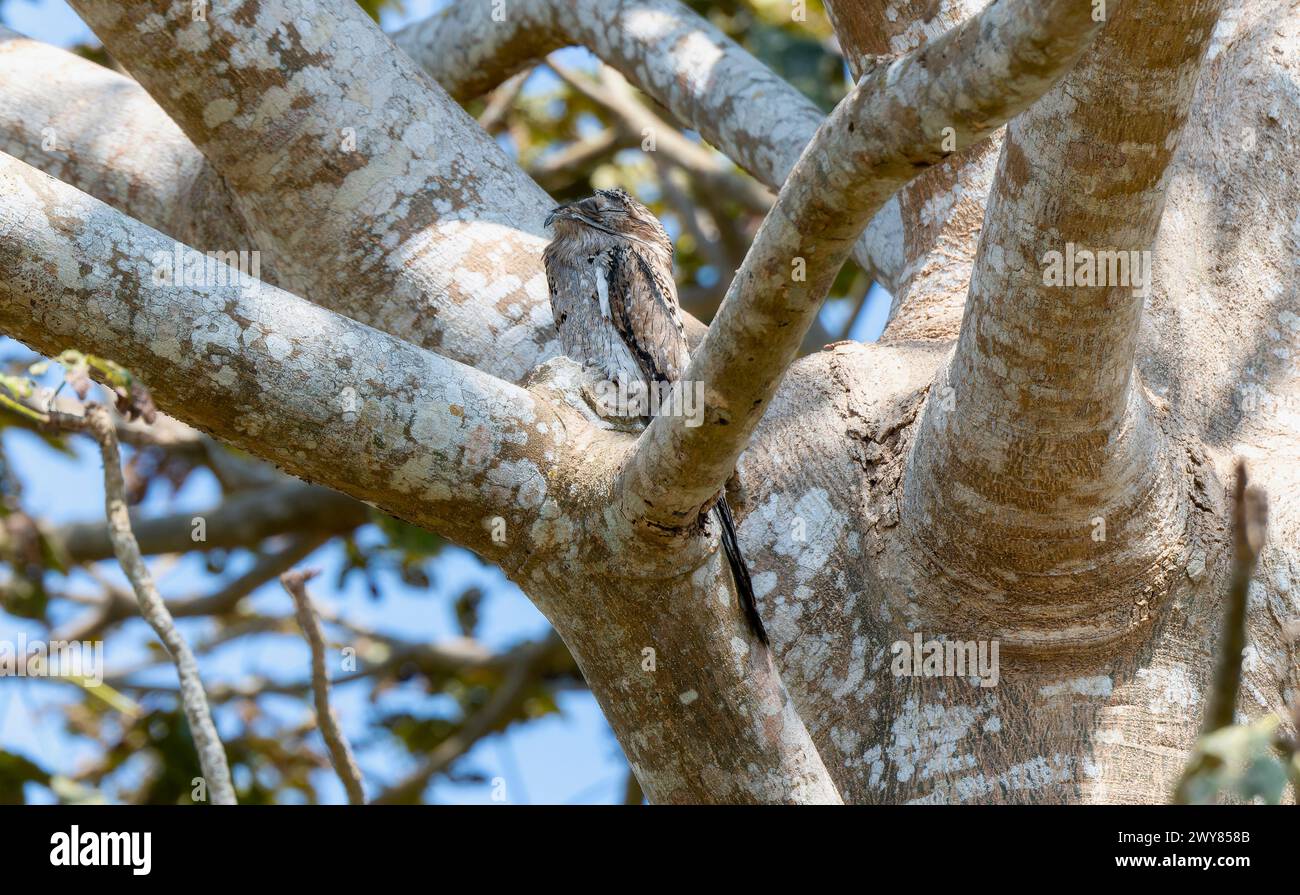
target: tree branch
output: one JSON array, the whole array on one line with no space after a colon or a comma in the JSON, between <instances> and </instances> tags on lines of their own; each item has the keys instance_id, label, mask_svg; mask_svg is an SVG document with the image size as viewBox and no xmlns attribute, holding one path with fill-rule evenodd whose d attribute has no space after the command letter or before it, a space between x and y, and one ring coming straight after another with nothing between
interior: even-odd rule
<instances>
[{"instance_id":1,"label":"tree branch","mask_svg":"<svg viewBox=\"0 0 1300 895\"><path fill-rule=\"evenodd\" d=\"M889 290L893 298L882 341L951 341L958 333L989 189L1001 142L996 133L987 140L953 154L908 183L895 197L902 225L901 270ZM840 47L855 79L878 62L878 57L903 54L939 36L979 12L985 0L951 0L938 4L924 0L827 0L827 12L835 28Z\"/></svg>"},{"instance_id":2,"label":"tree branch","mask_svg":"<svg viewBox=\"0 0 1300 895\"><path fill-rule=\"evenodd\" d=\"M1219 658L1213 685L1207 697L1202 733L1207 733L1231 725L1234 721L1242 674L1243 653L1247 645L1246 626L1249 586L1265 542L1267 527L1267 500L1263 492L1247 485L1246 464L1238 460L1233 496L1233 516L1232 520L1233 554L1229 589L1226 599L1222 638L1218 648Z\"/></svg>"},{"instance_id":3,"label":"tree branch","mask_svg":"<svg viewBox=\"0 0 1300 895\"><path fill-rule=\"evenodd\" d=\"M234 805L236 801L225 753L214 724L199 674L198 665L184 638L180 635L157 590L131 531L120 459L114 424L108 411L99 405L91 404L86 407L85 426L99 443L103 457L105 476L105 502L115 553L135 593L141 613L157 634L171 656L176 667L180 683L180 697L203 773L216 805Z\"/></svg>"},{"instance_id":4,"label":"tree branch","mask_svg":"<svg viewBox=\"0 0 1300 895\"><path fill-rule=\"evenodd\" d=\"M507 380L517 381L555 350L545 279L539 263L545 213L553 203L476 122L392 44L359 6L349 0L286 0L249 15L241 8L213 6L204 21L193 21L189 7L166 0L121 4L104 0L73 0L72 5L103 43L185 132L228 184L287 288L324 306ZM358 87L356 71L366 71L365 87Z\"/></svg>"},{"instance_id":5,"label":"tree branch","mask_svg":"<svg viewBox=\"0 0 1300 895\"><path fill-rule=\"evenodd\" d=\"M179 600L167 601L167 608L173 618L215 615L233 611L242 599L271 579L279 575L307 557L326 540L323 536L313 534L303 535L299 534L280 551L260 556L249 570L211 594ZM61 639L76 641L101 639L109 628L136 615L138 608L136 603L116 589L109 589L105 600L98 609L60 635ZM327 489L315 489L327 493Z\"/></svg>"},{"instance_id":6,"label":"tree branch","mask_svg":"<svg viewBox=\"0 0 1300 895\"><path fill-rule=\"evenodd\" d=\"M692 176L757 213L766 213L771 207L774 197L761 184L735 173L707 148L689 140L636 99L630 86L617 71L602 65L599 82L570 69L553 58L548 58L547 65L571 88L611 113L635 146L648 137L653 138L653 152L689 172Z\"/></svg>"},{"instance_id":7,"label":"tree branch","mask_svg":"<svg viewBox=\"0 0 1300 895\"><path fill-rule=\"evenodd\" d=\"M354 805L366 804L362 776L349 743L339 724L330 702L330 687L325 658L326 647L324 633L305 584L318 573L312 570L287 572L280 576L280 582L293 599L299 625L309 645L311 653L312 685L317 723L328 750L331 762L348 795L349 802Z\"/></svg>"},{"instance_id":8,"label":"tree branch","mask_svg":"<svg viewBox=\"0 0 1300 895\"><path fill-rule=\"evenodd\" d=\"M551 404L524 390L425 351L267 286L209 270L204 287L184 287L154 278L151 263L174 257L177 247L165 237L9 157L0 155L0 191L7 197L0 218L0 328L48 355L71 345L117 357L154 388L155 396L178 417L303 477L314 478L440 533L497 561L506 561L511 548L488 535L492 517L523 526L534 517L547 493L543 473L558 449L555 433L564 429ZM205 265L208 259L183 248L182 266Z\"/></svg>"},{"instance_id":9,"label":"tree branch","mask_svg":"<svg viewBox=\"0 0 1300 895\"><path fill-rule=\"evenodd\" d=\"M477 121L484 131L493 135L504 126L507 118L521 92L524 85L532 71L525 69L514 75L498 87L492 94L482 113L478 116Z\"/></svg>"},{"instance_id":10,"label":"tree branch","mask_svg":"<svg viewBox=\"0 0 1300 895\"><path fill-rule=\"evenodd\" d=\"M683 416L658 415L643 435L622 474L623 513L630 519L675 531L692 524L730 475L863 224L901 185L948 154L940 148L949 135L956 149L977 142L1034 101L1074 62L1100 24L1091 20L1089 5L1066 0L1037 4L1024 2L997 3L961 28L886 67L871 71L829 117L780 193L684 379L705 383L705 423L691 429Z\"/></svg>"},{"instance_id":11,"label":"tree branch","mask_svg":"<svg viewBox=\"0 0 1300 895\"><path fill-rule=\"evenodd\" d=\"M91 195L129 215L188 244L229 250L256 249L230 194L203 156L152 98L133 80L77 55L25 37L0 25L0 117L0 149ZM276 282L267 264L263 279Z\"/></svg>"},{"instance_id":12,"label":"tree branch","mask_svg":"<svg viewBox=\"0 0 1300 895\"><path fill-rule=\"evenodd\" d=\"M209 510L147 517L132 511L132 523L143 552L147 555L256 546L266 539L284 534L333 535L353 530L369 520L369 511L365 505L348 496L330 489L287 480L264 490L236 493ZM81 522L50 529L49 535L61 548L65 556L74 563L92 562L111 557L112 551L108 530L102 523ZM194 519L203 519L206 540L194 540Z\"/></svg>"},{"instance_id":13,"label":"tree branch","mask_svg":"<svg viewBox=\"0 0 1300 895\"><path fill-rule=\"evenodd\" d=\"M926 41L936 39L979 12L984 4L981 0L947 0L939 4L931 0L827 0L826 8L843 54L851 70L857 77L874 63L874 57L905 54L917 48Z\"/></svg>"},{"instance_id":14,"label":"tree branch","mask_svg":"<svg viewBox=\"0 0 1300 895\"><path fill-rule=\"evenodd\" d=\"M543 640L523 644L513 649L505 677L484 706L468 717L459 729L439 745L420 763L419 767L376 797L374 804L404 804L417 802L431 779L469 751L479 741L502 726L517 708L535 674L540 662L553 652L560 638L553 633Z\"/></svg>"},{"instance_id":15,"label":"tree branch","mask_svg":"<svg viewBox=\"0 0 1300 895\"><path fill-rule=\"evenodd\" d=\"M1092 643L1123 635L1139 622L1131 605L1155 599L1136 584L1183 536L1187 520L1186 453L1166 440L1143 389L1134 387L1134 361L1142 309L1153 271L1148 253L1163 211L1167 169L1174 156L1205 48L1214 30L1220 0L1191 0L1172 8L1158 0L1129 0L1116 6L1098 41L1062 84L1007 130L987 211L955 355L930 392L947 400L929 402L919 427L905 488L906 515L927 555L938 556L971 587L995 594L1005 644L1060 642L1065 630ZM1085 258L1096 259L1089 278Z\"/></svg>"}]
</instances>

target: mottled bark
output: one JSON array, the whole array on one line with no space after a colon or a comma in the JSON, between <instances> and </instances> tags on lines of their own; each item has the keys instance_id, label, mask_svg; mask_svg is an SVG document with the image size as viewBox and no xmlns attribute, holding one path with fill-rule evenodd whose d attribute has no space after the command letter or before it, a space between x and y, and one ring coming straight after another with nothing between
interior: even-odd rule
<instances>
[{"instance_id":1,"label":"mottled bark","mask_svg":"<svg viewBox=\"0 0 1300 895\"><path fill-rule=\"evenodd\" d=\"M979 141L1042 94L1073 63L1098 27L1088 11L1072 0L1040 4L997 4L940 40L864 76L826 122L779 194L684 379L703 382L706 400L703 425L691 426L686 416L659 415L648 428L622 480L624 513L635 522L673 531L689 525L728 478L862 227L893 193L919 172L954 151ZM953 147L944 148L945 128L953 134Z\"/></svg>"},{"instance_id":2,"label":"mottled bark","mask_svg":"<svg viewBox=\"0 0 1300 895\"><path fill-rule=\"evenodd\" d=\"M1300 13L1289 0L1229 0L1218 26L1206 0L1181 5L1112 1L1102 51L1011 128L954 358L947 321L912 331L927 342L840 346L793 362L754 421L729 490L773 650L751 653L724 566L707 531L671 532L659 550L629 541L617 474L637 446L635 436L606 428L587 407L572 363L495 362L528 383L520 390L263 286L261 297L159 286L137 276L150 248L170 242L5 158L0 248L0 328L44 351L97 347L144 375L164 408L231 442L484 551L527 591L568 643L652 801L1165 802L1199 727L1229 571L1222 483L1237 453L1272 500L1269 540L1249 592L1240 713L1281 711L1300 694L1296 644L1284 632L1300 613L1300 514L1294 500L1300 444L1300 293L1295 288L1300 171L1292 122L1300 119ZM854 191L867 156L810 154L799 167L833 173L767 223L754 252L791 273L792 220L815 221L818 245L848 246L863 221L828 213L842 193L860 210L881 196ZM1039 259L1068 238L1092 249L1145 241L1154 248L1155 278L1145 309L1127 290L1044 289ZM892 645L916 635L1001 642L998 684L894 675ZM972 258L979 188L959 216L939 186L930 218L907 216L908 244L936 256L946 239ZM808 312L772 287L744 297L766 311L743 322L766 353ZM589 38L607 52L654 36L645 19ZM517 284L492 280L492 257L465 300L491 302ZM896 92L925 80L902 63L867 74ZM339 85L337 55L305 67L276 58L276 65ZM934 5L887 3L907 21L891 37L906 37ZM686 79L663 89L728 91L726 79ZM246 138L266 150L271 119L250 119ZM347 385L362 399L350 416L330 402ZM929 67L941 83L964 70L958 57ZM654 93L662 56L631 80ZM505 522L503 544L486 536L485 519L496 510ZM894 323L928 306L919 286ZM962 41L923 30L931 53ZM265 207L269 231L293 233L278 211ZM807 255L809 283L832 258ZM1026 6L999 2L987 16ZM832 122L863 121L842 108ZM467 159L489 181L491 166Z\"/></svg>"},{"instance_id":3,"label":"mottled bark","mask_svg":"<svg viewBox=\"0 0 1300 895\"><path fill-rule=\"evenodd\" d=\"M899 272L890 285L892 304L882 341L941 340L954 339L958 331L988 193L1001 142L1001 130L983 142L953 154L914 179L896 196L902 234ZM853 77L860 77L868 67L910 51L978 13L985 3L977 0L827 0L827 10Z\"/></svg>"},{"instance_id":4,"label":"mottled bark","mask_svg":"<svg viewBox=\"0 0 1300 895\"><path fill-rule=\"evenodd\" d=\"M495 559L504 553L490 536L488 520L497 514L526 525L536 514L544 491L537 468L562 436L562 424L549 405L521 389L350 320L266 284L231 281L229 267L193 287L155 277L156 260L173 258L175 242L7 155L0 155L0 183L7 202L0 210L0 271L0 329L50 356L70 347L125 359L176 417L302 476L379 505L405 519L430 526ZM186 247L185 255L199 264L207 260Z\"/></svg>"},{"instance_id":5,"label":"mottled bark","mask_svg":"<svg viewBox=\"0 0 1300 895\"><path fill-rule=\"evenodd\" d=\"M138 84L123 75L69 52L32 40L0 25L0 149L179 240L211 250L256 249L227 189L202 155L160 107ZM263 270L263 278L274 281L268 270Z\"/></svg>"},{"instance_id":6,"label":"mottled bark","mask_svg":"<svg viewBox=\"0 0 1300 895\"><path fill-rule=\"evenodd\" d=\"M1147 270L1140 253L1150 249L1163 208L1167 173L1192 96L1196 73L1218 16L1220 0L1183 3L1172 13L1161 0L1129 0L1116 10L1097 44L1059 86L1007 129L955 355L925 408L905 490L906 515L922 556L939 558L954 582L946 601L960 602L966 621L1027 647L1084 644L1125 635L1145 621L1186 558L1192 488L1183 471L1198 462L1132 374ZM1056 279L1053 251L1074 276L1076 251L1119 253L1085 284Z\"/></svg>"},{"instance_id":7,"label":"mottled bark","mask_svg":"<svg viewBox=\"0 0 1300 895\"><path fill-rule=\"evenodd\" d=\"M105 45L173 118L230 186L258 244L290 290L340 312L514 381L553 350L547 330L531 318L546 311L544 278L538 272L537 257L548 198L450 97L416 68L354 3L296 2L211 9L205 20L194 21L189 7L164 0L131 4L80 0L73 5ZM497 292L490 301L479 293L489 281ZM358 81L354 70L364 59L366 78Z\"/></svg>"},{"instance_id":8,"label":"mottled bark","mask_svg":"<svg viewBox=\"0 0 1300 895\"><path fill-rule=\"evenodd\" d=\"M214 282L192 287L155 279L150 259L173 254L173 241L8 156L0 155L0 233L0 329L48 355L69 346L128 359L134 372L152 384L158 402L182 420L300 476L319 481L474 549L524 585L573 650L593 693L610 715L626 718L618 737L655 801L835 802L838 794L766 651L750 654L716 562L707 575L681 573L717 544L695 543L693 553L631 562L608 554L611 462L630 437L604 430L582 397L578 367L563 358L551 363L530 392L406 343L264 284ZM715 755L705 735L721 730L730 737L727 755ZM603 570L577 580L574 567Z\"/></svg>"}]
</instances>

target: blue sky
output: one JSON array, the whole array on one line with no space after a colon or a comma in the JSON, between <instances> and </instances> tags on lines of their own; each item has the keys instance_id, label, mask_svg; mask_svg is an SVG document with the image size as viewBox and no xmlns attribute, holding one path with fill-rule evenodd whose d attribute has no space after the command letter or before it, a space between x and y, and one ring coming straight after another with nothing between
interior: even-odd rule
<instances>
[{"instance_id":1,"label":"blue sky","mask_svg":"<svg viewBox=\"0 0 1300 895\"><path fill-rule=\"evenodd\" d=\"M494 568L486 568L462 550L448 551L431 566L433 585L428 591L409 588L394 573L380 573L383 601L373 601L357 575L341 590L332 586L343 560L341 548L329 545L304 563L325 570L312 589L316 600L369 627L409 639L439 639L457 635L451 600L470 585L484 590L480 636L491 647L502 648L546 632L547 623L520 591ZM587 693L560 693L561 714L525 724L479 743L457 768L506 779L508 803L621 802L627 765L593 698ZM33 435L8 429L3 436L5 447L23 482L26 507L40 517L55 522L102 518L102 475L97 452L87 443L78 444L78 458L64 458L41 446ZM28 679L0 679L0 747L26 755L52 771L70 772L95 755L97 750L64 734L57 705L75 695L65 684ZM260 634L206 656L200 667L206 681L237 681L252 674L299 680L307 667L308 652L300 637ZM410 769L403 749L387 746L367 728L366 687L337 687L334 699L345 729L355 743L378 743L358 753L372 792ZM65 3L54 0L8 0L0 17L8 27L63 47L93 39L91 34ZM239 557L221 578L209 574L195 555L174 564L153 563L164 596L185 596L212 589L245 569L251 558ZM209 473L195 474L175 496L153 489L144 506L159 511L199 511L216 503L219 489ZM105 641L108 672L137 663L153 634L137 620L118 630ZM428 792L430 802L490 803L490 784L461 784L439 781ZM868 305L851 336L864 340L877 339L889 307L889 295L874 286ZM254 593L252 605L265 614L292 615L290 600L275 583ZM40 627L0 614L0 640L45 637ZM405 1L403 15L385 15L384 26L389 29L432 12L442 3ZM287 718L305 718L311 709L304 700L275 698L273 711ZM394 698L389 704L421 714L441 708L427 696ZM204 619L182 620L181 629L193 644L214 629ZM332 801L343 801L342 788L328 771L319 772L318 787ZM828 304L822 319L833 330L842 324L847 307ZM0 356L7 359L29 354L21 345L2 338ZM71 586L85 593L98 593L93 580L77 572ZM161 666L141 680L175 681L171 666ZM545 89L550 75L539 71L529 89ZM106 562L101 571L125 585L118 568ZM234 729L225 709L217 713L218 728ZM571 50L573 65L590 63L587 53ZM46 790L33 786L28 795L34 800L48 800ZM54 619L65 622L77 611Z\"/></svg>"}]
</instances>

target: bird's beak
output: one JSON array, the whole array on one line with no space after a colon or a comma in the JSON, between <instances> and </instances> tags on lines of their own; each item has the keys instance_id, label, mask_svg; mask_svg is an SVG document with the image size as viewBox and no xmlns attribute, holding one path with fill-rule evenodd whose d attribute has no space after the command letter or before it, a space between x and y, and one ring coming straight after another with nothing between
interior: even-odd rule
<instances>
[{"instance_id":1,"label":"bird's beak","mask_svg":"<svg viewBox=\"0 0 1300 895\"><path fill-rule=\"evenodd\" d=\"M544 227L550 227L557 218L561 218L567 216L563 213L569 208L569 204L563 204L554 208L549 212L544 220Z\"/></svg>"}]
</instances>

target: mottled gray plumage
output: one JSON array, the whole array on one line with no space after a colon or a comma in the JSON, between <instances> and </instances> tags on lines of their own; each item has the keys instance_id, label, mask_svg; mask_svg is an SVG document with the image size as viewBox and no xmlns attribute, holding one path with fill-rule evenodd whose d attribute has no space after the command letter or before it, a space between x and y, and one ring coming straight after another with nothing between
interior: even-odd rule
<instances>
[{"instance_id":1,"label":"mottled gray plumage","mask_svg":"<svg viewBox=\"0 0 1300 895\"><path fill-rule=\"evenodd\" d=\"M548 220L556 235L543 254L553 311L564 352L575 360L602 372L609 380L646 383L678 381L685 372L689 356L672 273L673 247L664 229L652 212L620 190L600 190L590 198L554 209Z\"/></svg>"},{"instance_id":2,"label":"mottled gray plumage","mask_svg":"<svg viewBox=\"0 0 1300 895\"><path fill-rule=\"evenodd\" d=\"M553 313L565 354L611 381L638 387L680 380L688 368L689 354L672 271L673 246L661 223L650 210L621 190L599 190L587 199L557 207L546 219L556 234L543 253ZM719 496L714 509L722 528L722 543L735 581L740 604L761 642L769 642L758 614L749 575L742 556L725 492Z\"/></svg>"}]
</instances>

